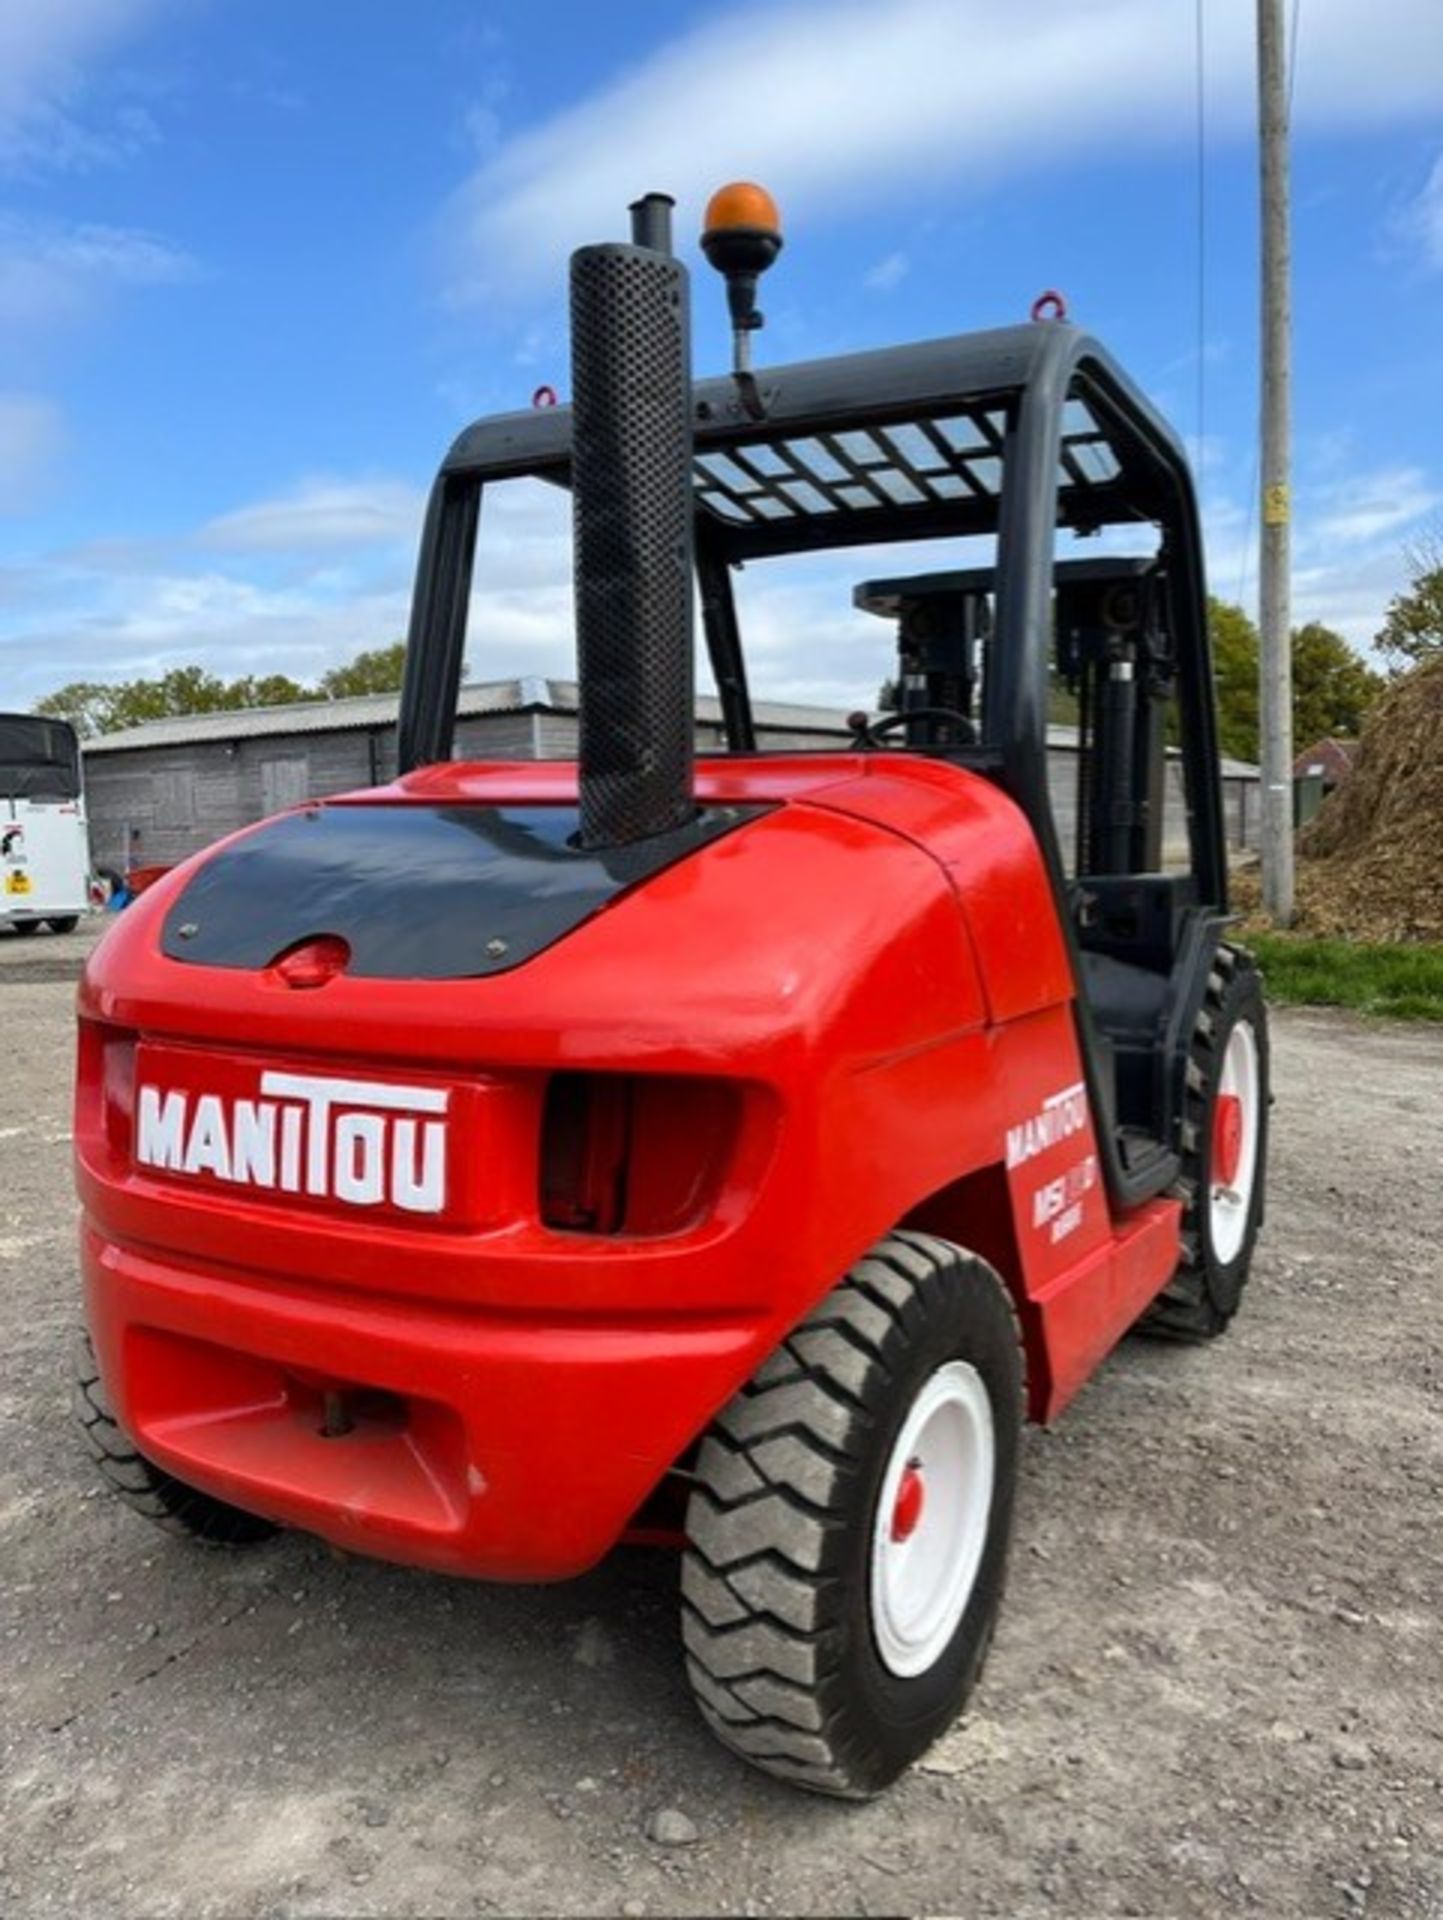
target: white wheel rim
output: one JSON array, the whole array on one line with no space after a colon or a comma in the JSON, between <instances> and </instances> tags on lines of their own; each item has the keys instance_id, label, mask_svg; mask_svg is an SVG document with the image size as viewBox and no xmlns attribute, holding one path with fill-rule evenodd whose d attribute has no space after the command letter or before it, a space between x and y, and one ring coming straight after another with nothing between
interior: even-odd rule
<instances>
[{"instance_id":1,"label":"white wheel rim","mask_svg":"<svg viewBox=\"0 0 1443 1920\"><path fill-rule=\"evenodd\" d=\"M995 1481L995 1440L991 1403L981 1376L969 1363L954 1360L935 1371L921 1387L889 1455L873 1525L870 1592L873 1636L883 1665L900 1678L916 1677L932 1666L950 1643L971 1596L986 1541ZM922 1487L920 1515L904 1538L897 1538L898 1502L908 1472L917 1475Z\"/></svg>"},{"instance_id":2,"label":"white wheel rim","mask_svg":"<svg viewBox=\"0 0 1443 1920\"><path fill-rule=\"evenodd\" d=\"M1230 1183L1218 1178L1214 1167L1215 1141L1209 1138L1209 1225L1213 1254L1223 1266L1237 1258L1246 1237L1258 1161L1260 1105L1260 1074L1257 1038L1251 1023L1240 1020L1229 1032L1216 1094L1235 1097L1240 1104L1241 1138L1236 1172Z\"/></svg>"}]
</instances>

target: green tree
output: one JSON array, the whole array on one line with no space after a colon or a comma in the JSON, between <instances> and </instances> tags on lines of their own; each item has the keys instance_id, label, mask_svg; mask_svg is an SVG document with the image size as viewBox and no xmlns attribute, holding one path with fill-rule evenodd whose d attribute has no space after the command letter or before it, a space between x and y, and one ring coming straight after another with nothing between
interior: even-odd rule
<instances>
[{"instance_id":1,"label":"green tree","mask_svg":"<svg viewBox=\"0 0 1443 1920\"><path fill-rule=\"evenodd\" d=\"M106 730L105 722L116 692L114 685L90 681L74 681L36 702L35 709L37 714L68 720L76 729L83 740Z\"/></svg>"},{"instance_id":2,"label":"green tree","mask_svg":"<svg viewBox=\"0 0 1443 1920\"><path fill-rule=\"evenodd\" d=\"M325 697L333 699L397 691L402 683L406 643L399 641L389 646L359 652L346 665L328 670L320 679L320 691Z\"/></svg>"},{"instance_id":3,"label":"green tree","mask_svg":"<svg viewBox=\"0 0 1443 1920\"><path fill-rule=\"evenodd\" d=\"M284 675L244 676L230 682L194 664L168 670L160 676L110 683L79 681L70 683L36 703L36 712L70 719L84 738L174 716L318 699L323 696Z\"/></svg>"},{"instance_id":4,"label":"green tree","mask_svg":"<svg viewBox=\"0 0 1443 1920\"><path fill-rule=\"evenodd\" d=\"M1384 677L1366 665L1342 636L1319 622L1310 622L1292 633L1293 698L1293 727L1295 747L1301 752L1324 737L1356 738L1366 713L1386 685Z\"/></svg>"},{"instance_id":5,"label":"green tree","mask_svg":"<svg viewBox=\"0 0 1443 1920\"><path fill-rule=\"evenodd\" d=\"M172 716L211 712L240 703L231 701L228 683L199 665L192 664L170 669L155 679L139 678L117 687L110 729L132 726Z\"/></svg>"},{"instance_id":6,"label":"green tree","mask_svg":"<svg viewBox=\"0 0 1443 1920\"><path fill-rule=\"evenodd\" d=\"M1293 735L1299 751L1328 736L1356 737L1366 712L1383 688L1384 678L1365 664L1342 636L1318 621L1292 631ZM1256 762L1260 746L1259 697L1259 633L1250 618L1238 605L1211 600L1209 610L1221 749L1225 755Z\"/></svg>"},{"instance_id":7,"label":"green tree","mask_svg":"<svg viewBox=\"0 0 1443 1920\"><path fill-rule=\"evenodd\" d=\"M1395 670L1443 654L1443 536L1434 536L1405 551L1412 576L1410 588L1390 601L1382 627L1375 638L1374 645Z\"/></svg>"},{"instance_id":8,"label":"green tree","mask_svg":"<svg viewBox=\"0 0 1443 1920\"><path fill-rule=\"evenodd\" d=\"M318 700L322 697L318 690L305 687L284 674L270 674L257 677L247 676L232 683L228 691L227 706L246 707L264 707Z\"/></svg>"},{"instance_id":9,"label":"green tree","mask_svg":"<svg viewBox=\"0 0 1443 1920\"><path fill-rule=\"evenodd\" d=\"M1209 621L1218 712L1219 743L1223 754L1252 762L1257 759L1259 744L1259 639L1256 627L1241 607L1214 599L1209 600Z\"/></svg>"}]
</instances>

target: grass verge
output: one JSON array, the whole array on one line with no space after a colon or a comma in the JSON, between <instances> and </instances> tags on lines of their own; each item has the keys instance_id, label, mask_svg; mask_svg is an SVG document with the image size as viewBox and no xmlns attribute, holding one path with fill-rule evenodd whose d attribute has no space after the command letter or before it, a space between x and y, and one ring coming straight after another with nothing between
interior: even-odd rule
<instances>
[{"instance_id":1,"label":"grass verge","mask_svg":"<svg viewBox=\"0 0 1443 1920\"><path fill-rule=\"evenodd\" d=\"M1380 944L1318 938L1304 935L1249 931L1242 936L1263 969L1268 997L1281 1004L1342 1006L1364 1013L1403 1019L1443 1022L1443 944Z\"/></svg>"}]
</instances>

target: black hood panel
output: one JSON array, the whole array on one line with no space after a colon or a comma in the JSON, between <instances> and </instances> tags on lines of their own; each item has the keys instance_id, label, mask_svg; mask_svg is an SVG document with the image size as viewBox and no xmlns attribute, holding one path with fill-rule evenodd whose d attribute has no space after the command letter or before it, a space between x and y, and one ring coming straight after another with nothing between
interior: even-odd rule
<instances>
[{"instance_id":1,"label":"black hood panel","mask_svg":"<svg viewBox=\"0 0 1443 1920\"><path fill-rule=\"evenodd\" d=\"M323 935L341 936L351 947L350 978L456 979L500 973L523 963L570 932L620 894L766 810L760 806L706 806L680 828L619 849L581 851L573 844L579 817L575 805L434 806L406 804L316 806L278 817L207 860L171 906L162 928L162 951L177 962L252 970L263 970L296 944Z\"/></svg>"}]
</instances>

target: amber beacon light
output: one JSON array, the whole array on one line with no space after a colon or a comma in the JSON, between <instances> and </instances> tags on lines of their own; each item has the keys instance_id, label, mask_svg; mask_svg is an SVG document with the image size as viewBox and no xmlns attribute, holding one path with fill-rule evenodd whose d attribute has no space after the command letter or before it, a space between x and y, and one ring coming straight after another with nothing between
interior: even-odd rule
<instances>
[{"instance_id":1,"label":"amber beacon light","mask_svg":"<svg viewBox=\"0 0 1443 1920\"><path fill-rule=\"evenodd\" d=\"M733 182L717 190L707 204L700 244L708 261L725 279L734 340L734 370L748 411L759 416L763 409L751 369L750 335L765 323L756 303L757 278L773 264L783 246L779 211L769 191L751 182Z\"/></svg>"}]
</instances>

